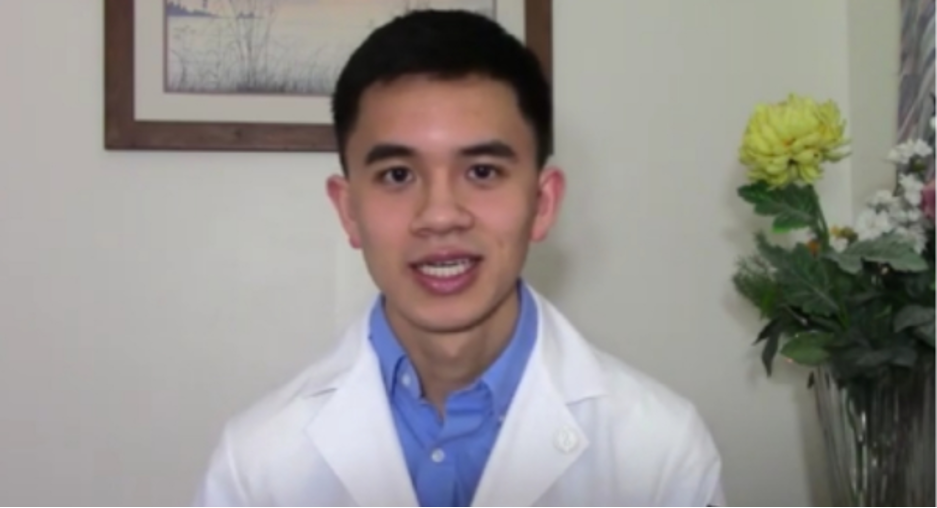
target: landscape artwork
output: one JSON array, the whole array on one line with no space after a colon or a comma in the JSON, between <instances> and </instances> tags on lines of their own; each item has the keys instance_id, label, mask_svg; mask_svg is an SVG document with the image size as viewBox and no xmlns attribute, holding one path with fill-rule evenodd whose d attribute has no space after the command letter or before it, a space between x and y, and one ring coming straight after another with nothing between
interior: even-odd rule
<instances>
[{"instance_id":1,"label":"landscape artwork","mask_svg":"<svg viewBox=\"0 0 937 508\"><path fill-rule=\"evenodd\" d=\"M164 0L164 92L170 94L242 94L330 96L339 72L353 50L375 27L408 10L426 8L471 10L495 18L497 0Z\"/></svg>"}]
</instances>

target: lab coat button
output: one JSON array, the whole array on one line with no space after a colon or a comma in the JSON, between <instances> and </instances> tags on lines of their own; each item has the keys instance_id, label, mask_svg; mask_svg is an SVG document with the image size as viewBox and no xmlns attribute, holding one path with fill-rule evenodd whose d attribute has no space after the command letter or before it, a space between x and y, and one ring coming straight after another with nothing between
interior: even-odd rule
<instances>
[{"instance_id":1,"label":"lab coat button","mask_svg":"<svg viewBox=\"0 0 937 508\"><path fill-rule=\"evenodd\" d=\"M440 449L436 449L432 452L431 457L432 461L436 463L441 463L445 458L445 453Z\"/></svg>"},{"instance_id":2,"label":"lab coat button","mask_svg":"<svg viewBox=\"0 0 937 508\"><path fill-rule=\"evenodd\" d=\"M571 429L562 429L555 434L554 444L557 449L565 453L570 453L577 447L579 439L575 431Z\"/></svg>"}]
</instances>

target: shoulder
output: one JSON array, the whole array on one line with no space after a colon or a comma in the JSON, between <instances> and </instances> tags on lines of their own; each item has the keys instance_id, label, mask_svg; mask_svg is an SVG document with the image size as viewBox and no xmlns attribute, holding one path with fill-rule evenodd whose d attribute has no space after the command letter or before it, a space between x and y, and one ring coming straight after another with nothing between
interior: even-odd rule
<instances>
[{"instance_id":1,"label":"shoulder","mask_svg":"<svg viewBox=\"0 0 937 508\"><path fill-rule=\"evenodd\" d=\"M694 403L661 381L603 349L583 335L561 312L544 299L540 299L547 340L544 345L544 358L552 374L552 380L567 400L568 406L590 438L602 444L603 453L611 452L614 462L633 466L638 469L628 474L640 474L637 470L659 473L668 478L683 478L685 482L696 479L702 482L697 486L718 499L721 458L710 432ZM642 457L638 464L634 462L634 457Z\"/></svg>"},{"instance_id":2,"label":"shoulder","mask_svg":"<svg viewBox=\"0 0 937 508\"><path fill-rule=\"evenodd\" d=\"M716 467L721 460L718 449L708 426L695 403L655 378L600 349L593 347L593 353L600 366L607 390L598 403L605 408L605 412L616 428L613 433L630 442L640 437L646 445L644 449L650 451L652 446L660 455L661 459L673 461L694 459Z\"/></svg>"},{"instance_id":3,"label":"shoulder","mask_svg":"<svg viewBox=\"0 0 937 508\"><path fill-rule=\"evenodd\" d=\"M199 489L196 505L233 505L253 504L264 492L289 492L300 485L292 476L298 471L311 471L313 475L324 472L306 437L306 428L332 397L336 389L351 369L362 343L346 337L329 353L226 420L209 458L207 468Z\"/></svg>"},{"instance_id":4,"label":"shoulder","mask_svg":"<svg viewBox=\"0 0 937 508\"><path fill-rule=\"evenodd\" d=\"M335 371L334 361L324 360L311 365L288 382L267 394L224 422L210 455L194 501L195 506L231 506L276 505L277 495L286 499L303 499L305 481L321 485L330 485L330 474L307 436L307 429L310 423L333 396L335 390L332 386L344 375Z\"/></svg>"},{"instance_id":5,"label":"shoulder","mask_svg":"<svg viewBox=\"0 0 937 508\"><path fill-rule=\"evenodd\" d=\"M613 472L613 477L630 477L639 487L622 486L621 496L629 498L634 495L643 500L640 504L660 506L695 505L723 505L725 501L721 485L722 459L712 435L694 403L660 381L595 346L585 345L594 361L603 390L594 396L569 406L591 441L598 445L593 453L598 466Z\"/></svg>"},{"instance_id":6,"label":"shoulder","mask_svg":"<svg viewBox=\"0 0 937 508\"><path fill-rule=\"evenodd\" d=\"M651 420L657 425L679 425L690 419L697 418L697 410L693 402L656 378L598 347L590 343L589 348L598 365L606 390L606 402L614 406L615 411L629 416L640 416L644 419Z\"/></svg>"},{"instance_id":7,"label":"shoulder","mask_svg":"<svg viewBox=\"0 0 937 508\"><path fill-rule=\"evenodd\" d=\"M308 365L284 383L274 388L230 418L225 429L235 437L255 432L268 427L274 423L288 420L293 413L300 409L304 412L304 416L308 418L310 410L315 411L343 381L367 345L367 313L363 313L343 331L339 334L331 349Z\"/></svg>"},{"instance_id":8,"label":"shoulder","mask_svg":"<svg viewBox=\"0 0 937 508\"><path fill-rule=\"evenodd\" d=\"M657 379L638 369L600 347L595 341L583 335L577 327L549 300L534 292L540 313L543 343L543 357L555 381L568 400L601 393L600 397L594 399L614 410L618 416L634 415L658 423L677 423L696 417L696 409L691 401Z\"/></svg>"},{"instance_id":9,"label":"shoulder","mask_svg":"<svg viewBox=\"0 0 937 508\"><path fill-rule=\"evenodd\" d=\"M608 406L621 416L628 414L640 415L645 420L653 417L657 422L675 422L691 417L696 411L692 402L657 379L638 369L600 347L596 342L585 336L562 312L546 299L537 294L543 330L543 358L566 400L584 398L588 395L602 394L594 400Z\"/></svg>"},{"instance_id":10,"label":"shoulder","mask_svg":"<svg viewBox=\"0 0 937 508\"><path fill-rule=\"evenodd\" d=\"M225 423L224 432L229 444L248 452L255 442L264 447L269 447L276 436L297 435L329 399L350 370L361 346L359 342L345 338L339 343L333 351L312 363L286 382L270 391L234 415Z\"/></svg>"},{"instance_id":11,"label":"shoulder","mask_svg":"<svg viewBox=\"0 0 937 508\"><path fill-rule=\"evenodd\" d=\"M709 429L693 402L655 378L596 346L583 341L582 345L593 360L603 390L598 395L569 406L591 439L600 444L604 467L616 470L619 475L640 479L644 483L656 485L651 498L654 505L721 505L725 502L721 484L722 462L720 453Z\"/></svg>"}]
</instances>

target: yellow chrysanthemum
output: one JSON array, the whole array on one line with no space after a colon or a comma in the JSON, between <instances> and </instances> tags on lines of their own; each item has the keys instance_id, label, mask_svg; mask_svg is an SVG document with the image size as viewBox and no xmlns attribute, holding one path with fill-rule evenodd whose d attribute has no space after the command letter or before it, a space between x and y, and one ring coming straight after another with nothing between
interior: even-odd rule
<instances>
[{"instance_id":1,"label":"yellow chrysanthemum","mask_svg":"<svg viewBox=\"0 0 937 508\"><path fill-rule=\"evenodd\" d=\"M822 176L821 163L841 160L846 154L836 151L848 142L844 137L845 123L836 104L831 101L819 104L812 99L791 94L786 100L779 103L758 105L749 120L739 152L740 161L749 169L749 178L753 181L764 181L772 187L781 187L797 182L812 184Z\"/></svg>"},{"instance_id":2,"label":"yellow chrysanthemum","mask_svg":"<svg viewBox=\"0 0 937 508\"><path fill-rule=\"evenodd\" d=\"M856 232L852 228L848 227L844 227L832 226L830 229L830 236L836 238L840 238L848 240L855 240L857 236Z\"/></svg>"}]
</instances>

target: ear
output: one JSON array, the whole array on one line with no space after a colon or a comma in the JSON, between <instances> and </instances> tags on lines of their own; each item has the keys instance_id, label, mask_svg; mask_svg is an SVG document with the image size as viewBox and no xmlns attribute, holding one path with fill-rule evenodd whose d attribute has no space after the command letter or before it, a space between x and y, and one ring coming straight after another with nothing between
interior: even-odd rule
<instances>
[{"instance_id":1,"label":"ear","mask_svg":"<svg viewBox=\"0 0 937 508\"><path fill-rule=\"evenodd\" d=\"M357 249L361 246L359 230L358 229L351 198L351 194L348 181L346 177L339 175L334 175L328 178L326 186L328 195L339 217L342 226L348 237L351 247Z\"/></svg>"},{"instance_id":2,"label":"ear","mask_svg":"<svg viewBox=\"0 0 937 508\"><path fill-rule=\"evenodd\" d=\"M546 238L557 218L565 193L566 182L564 173L560 168L553 166L547 166L541 172L538 179L538 193L536 207L536 214L534 220L531 237L532 242L539 242Z\"/></svg>"}]
</instances>

